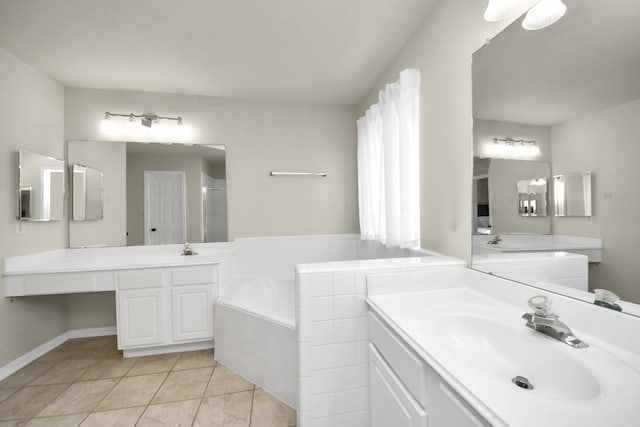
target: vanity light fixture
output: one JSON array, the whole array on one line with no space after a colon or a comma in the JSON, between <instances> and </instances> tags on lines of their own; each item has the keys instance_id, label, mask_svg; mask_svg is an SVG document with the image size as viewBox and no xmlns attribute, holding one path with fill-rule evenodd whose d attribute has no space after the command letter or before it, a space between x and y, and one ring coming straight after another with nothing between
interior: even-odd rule
<instances>
[{"instance_id":1,"label":"vanity light fixture","mask_svg":"<svg viewBox=\"0 0 640 427\"><path fill-rule=\"evenodd\" d=\"M541 152L535 140L530 140L507 138L499 138L495 137L492 139L493 143L488 149L489 153L492 157L523 158L532 158L540 156Z\"/></svg>"},{"instance_id":2,"label":"vanity light fixture","mask_svg":"<svg viewBox=\"0 0 640 427\"><path fill-rule=\"evenodd\" d=\"M527 13L522 23L523 28L527 30L538 30L547 27L558 21L565 13L567 8L561 0L539 0ZM506 19L522 4L522 0L490 0L484 14L484 19L489 22L494 22Z\"/></svg>"},{"instance_id":3,"label":"vanity light fixture","mask_svg":"<svg viewBox=\"0 0 640 427\"><path fill-rule=\"evenodd\" d=\"M175 121L176 125L172 136L178 139L183 139L185 135L183 120L182 116L173 117L161 116L150 113L137 114L131 113L126 114L120 113L113 113L106 111L99 130L104 134L113 135L119 130L113 119L115 117L125 117L128 119L125 127L127 135L132 136L143 134L145 128L155 138L164 138L167 129L163 127L161 121ZM140 119L141 128L135 125L137 119Z\"/></svg>"}]
</instances>

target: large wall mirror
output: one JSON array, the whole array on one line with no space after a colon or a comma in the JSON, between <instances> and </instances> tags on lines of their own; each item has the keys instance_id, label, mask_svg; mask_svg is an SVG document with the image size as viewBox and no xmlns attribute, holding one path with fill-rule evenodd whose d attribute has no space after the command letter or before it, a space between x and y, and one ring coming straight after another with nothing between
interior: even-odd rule
<instances>
[{"instance_id":1,"label":"large wall mirror","mask_svg":"<svg viewBox=\"0 0 640 427\"><path fill-rule=\"evenodd\" d=\"M34 153L20 149L18 156L19 173L18 182L18 209L17 218L22 221L57 221L63 219L64 205L64 162L55 158Z\"/></svg>"},{"instance_id":2,"label":"large wall mirror","mask_svg":"<svg viewBox=\"0 0 640 427\"><path fill-rule=\"evenodd\" d=\"M227 210L225 154L225 147L221 145L196 145L101 141L68 141L68 163L89 164L103 172L103 215L100 220L89 222L71 221L69 225L69 247L78 247L140 245L211 242L227 240Z\"/></svg>"},{"instance_id":3,"label":"large wall mirror","mask_svg":"<svg viewBox=\"0 0 640 427\"><path fill-rule=\"evenodd\" d=\"M640 266L637 262L637 245L640 240L640 170L637 166L640 150L638 119L640 115L640 58L640 1L622 0L607 3L576 0L564 0L568 10L562 19L549 27L536 31L523 30L520 18L473 55L474 175L473 250L476 255L480 246L487 245L490 236L481 234L522 233L600 238L603 242L602 261L589 263L588 286L590 291L599 288L609 289L627 301L640 303ZM547 179L547 216L519 215L517 180ZM495 150L501 141L536 141L537 150L519 149L517 142L503 150ZM565 207L554 202L554 196L565 201Z\"/></svg>"}]
</instances>

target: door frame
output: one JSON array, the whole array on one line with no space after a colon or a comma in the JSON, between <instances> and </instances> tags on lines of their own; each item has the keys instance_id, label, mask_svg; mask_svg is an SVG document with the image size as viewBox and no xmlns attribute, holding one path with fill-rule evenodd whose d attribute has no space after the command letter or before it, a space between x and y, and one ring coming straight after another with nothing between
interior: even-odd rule
<instances>
[{"instance_id":1,"label":"door frame","mask_svg":"<svg viewBox=\"0 0 640 427\"><path fill-rule=\"evenodd\" d=\"M177 175L181 177L182 183L182 208L183 212L182 221L182 229L185 242L187 241L187 234L186 217L187 213L186 198L186 171L151 171L145 170L144 175L144 244L149 246L150 228L149 222L150 222L149 214L150 210L150 198L148 182L149 177L160 174L165 175Z\"/></svg>"}]
</instances>

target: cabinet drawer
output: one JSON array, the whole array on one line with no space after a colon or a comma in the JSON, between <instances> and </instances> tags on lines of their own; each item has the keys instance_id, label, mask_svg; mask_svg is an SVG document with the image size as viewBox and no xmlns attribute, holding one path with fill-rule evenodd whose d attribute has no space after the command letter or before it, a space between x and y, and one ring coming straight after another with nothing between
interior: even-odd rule
<instances>
[{"instance_id":1,"label":"cabinet drawer","mask_svg":"<svg viewBox=\"0 0 640 427\"><path fill-rule=\"evenodd\" d=\"M211 265L199 266L179 268L174 269L171 271L172 277L172 285L180 285L207 284L215 283L217 282L216 278L217 266Z\"/></svg>"},{"instance_id":2,"label":"cabinet drawer","mask_svg":"<svg viewBox=\"0 0 640 427\"><path fill-rule=\"evenodd\" d=\"M164 286L165 282L164 274L162 269L138 269L136 270L130 270L118 271L116 275L118 285L118 289L122 290L131 289L136 289L156 287L160 287Z\"/></svg>"},{"instance_id":3,"label":"cabinet drawer","mask_svg":"<svg viewBox=\"0 0 640 427\"><path fill-rule=\"evenodd\" d=\"M396 335L393 331L388 328L378 316L369 311L369 328L370 340L375 346L392 369L407 388L423 407L427 408L427 401L428 373L431 368L420 358L400 339Z\"/></svg>"},{"instance_id":4,"label":"cabinet drawer","mask_svg":"<svg viewBox=\"0 0 640 427\"><path fill-rule=\"evenodd\" d=\"M370 397L370 413L371 427L405 426L410 427L428 427L428 415L424 408L416 401L387 364L373 345L369 343Z\"/></svg>"}]
</instances>

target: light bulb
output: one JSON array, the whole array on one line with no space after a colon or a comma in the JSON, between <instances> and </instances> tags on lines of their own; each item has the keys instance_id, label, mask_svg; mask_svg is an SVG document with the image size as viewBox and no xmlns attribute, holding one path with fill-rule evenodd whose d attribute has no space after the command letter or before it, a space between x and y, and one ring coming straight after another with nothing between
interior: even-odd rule
<instances>
[{"instance_id":1,"label":"light bulb","mask_svg":"<svg viewBox=\"0 0 640 427\"><path fill-rule=\"evenodd\" d=\"M558 21L565 14L567 7L562 2L562 0L542 0L528 11L522 23L522 27L527 30L538 30L549 26Z\"/></svg>"},{"instance_id":2,"label":"light bulb","mask_svg":"<svg viewBox=\"0 0 640 427\"><path fill-rule=\"evenodd\" d=\"M503 20L507 18L511 13L514 9L518 2L518 0L490 0L484 14L484 19L489 22L494 22Z\"/></svg>"},{"instance_id":3,"label":"light bulb","mask_svg":"<svg viewBox=\"0 0 640 427\"><path fill-rule=\"evenodd\" d=\"M174 130L174 135L175 139L179 141L183 141L186 139L187 133L186 129L183 123L182 118L179 117L175 127Z\"/></svg>"},{"instance_id":4,"label":"light bulb","mask_svg":"<svg viewBox=\"0 0 640 427\"><path fill-rule=\"evenodd\" d=\"M102 134L108 135L112 135L115 133L116 127L112 120L111 115L107 112L104 117L100 125L99 129Z\"/></svg>"}]
</instances>

